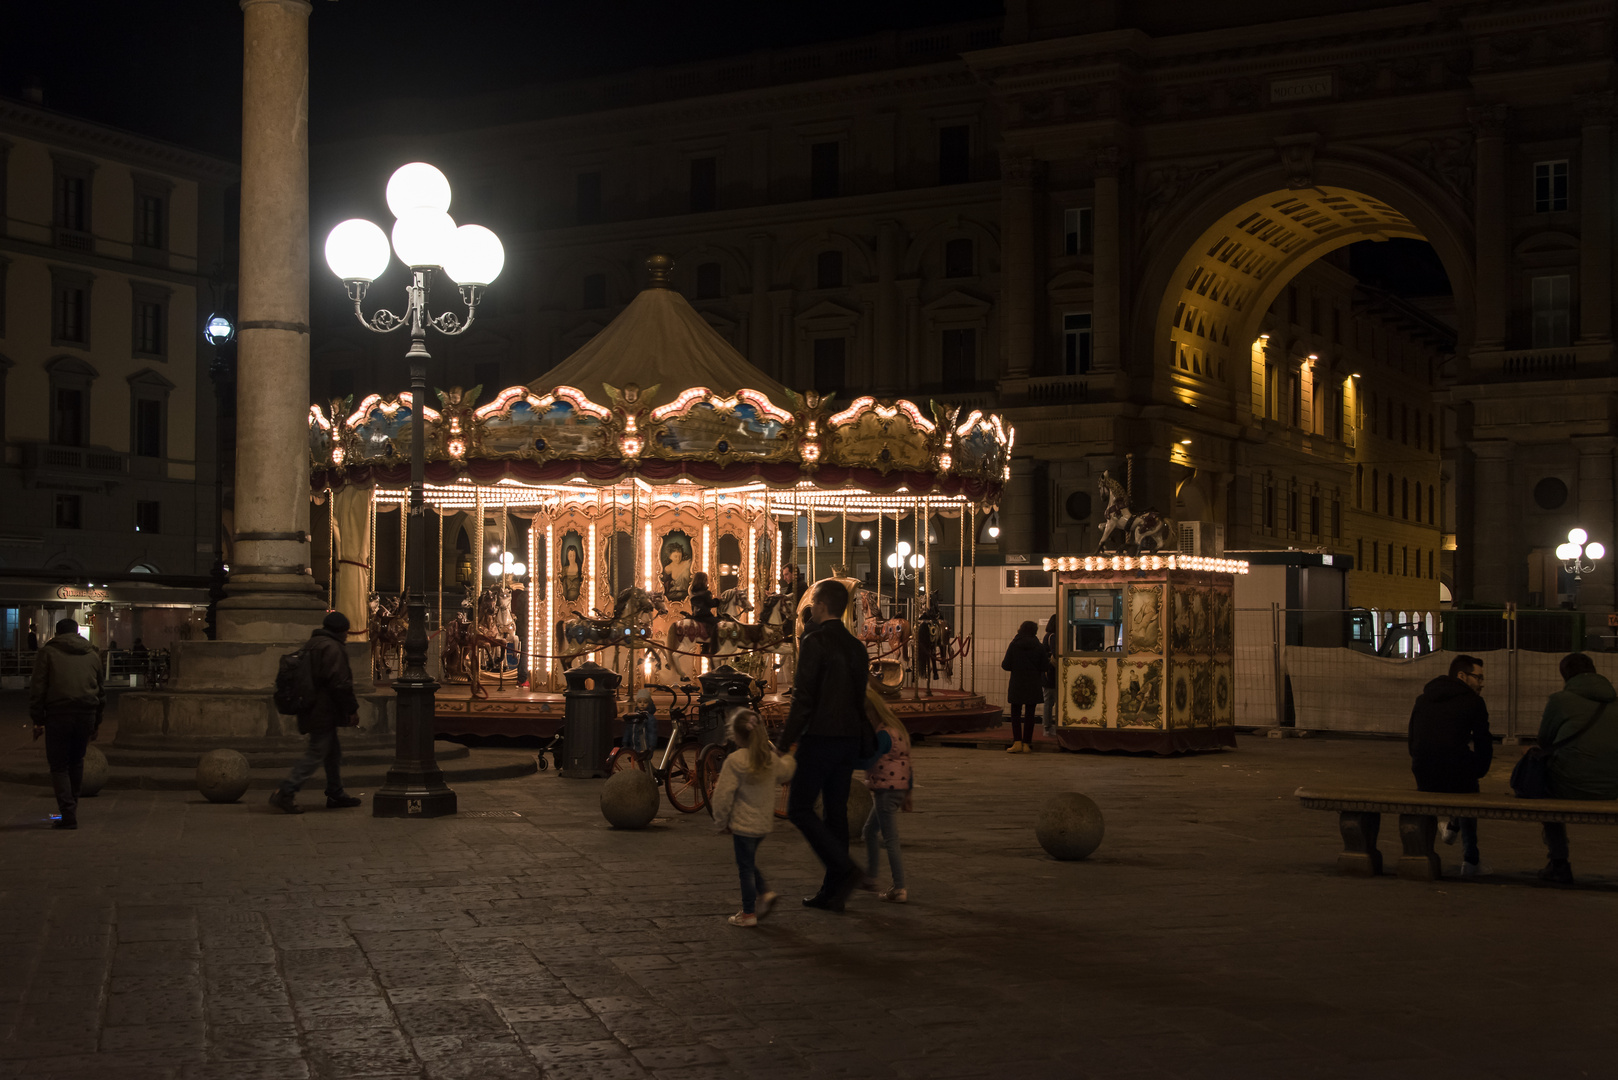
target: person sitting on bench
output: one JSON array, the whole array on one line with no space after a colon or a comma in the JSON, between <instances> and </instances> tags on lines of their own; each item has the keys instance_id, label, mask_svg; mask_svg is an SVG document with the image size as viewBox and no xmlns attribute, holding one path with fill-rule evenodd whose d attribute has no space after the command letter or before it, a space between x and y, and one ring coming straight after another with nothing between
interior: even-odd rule
<instances>
[{"instance_id":1,"label":"person sitting on bench","mask_svg":"<svg viewBox=\"0 0 1618 1080\"><path fill-rule=\"evenodd\" d=\"M1549 774L1554 799L1618 800L1618 708L1609 708L1618 695L1609 679L1597 673L1592 659L1584 653L1572 653L1560 660L1559 671L1565 682L1564 690L1549 695L1538 734L1538 747L1551 753ZM1539 879L1564 884L1573 883L1566 827L1562 822L1542 822L1542 832L1550 861L1539 873Z\"/></svg>"},{"instance_id":2,"label":"person sitting on bench","mask_svg":"<svg viewBox=\"0 0 1618 1080\"><path fill-rule=\"evenodd\" d=\"M1417 787L1420 791L1454 793L1478 793L1478 779L1489 771L1493 748L1487 706L1480 694L1484 684L1483 660L1463 654L1453 659L1447 675L1431 679L1415 702L1408 727L1408 745ZM1480 872L1476 817L1459 817L1446 822L1440 835L1445 843L1453 843L1458 833L1463 842L1461 876L1477 876Z\"/></svg>"}]
</instances>

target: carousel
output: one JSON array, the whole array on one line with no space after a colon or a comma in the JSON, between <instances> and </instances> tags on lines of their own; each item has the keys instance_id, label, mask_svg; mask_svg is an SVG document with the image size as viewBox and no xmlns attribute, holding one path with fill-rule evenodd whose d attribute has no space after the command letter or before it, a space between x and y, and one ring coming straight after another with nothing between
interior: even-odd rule
<instances>
[{"instance_id":1,"label":"carousel","mask_svg":"<svg viewBox=\"0 0 1618 1080\"><path fill-rule=\"evenodd\" d=\"M844 619L870 650L874 676L917 734L978 730L999 723L999 712L970 686L971 606L958 595L948 619L933 587L934 564L974 564L978 517L998 506L1014 435L999 416L950 405L794 392L752 366L667 283L672 261L658 255L647 261L650 283L617 318L566 360L527 386L441 390L420 404L408 393L311 407L309 422L313 496L325 510L331 602L370 638L377 677L389 677L403 633L401 604L384 590L377 559L396 529L402 551L413 408L421 407L426 433L428 607L434 609L432 565L438 565L434 650L440 665L439 730L443 733L551 734L561 726L563 673L586 658L618 672L626 701L728 665L763 684L766 715L784 717L796 646L796 614L809 586L823 578L843 579L855 600Z\"/></svg>"}]
</instances>

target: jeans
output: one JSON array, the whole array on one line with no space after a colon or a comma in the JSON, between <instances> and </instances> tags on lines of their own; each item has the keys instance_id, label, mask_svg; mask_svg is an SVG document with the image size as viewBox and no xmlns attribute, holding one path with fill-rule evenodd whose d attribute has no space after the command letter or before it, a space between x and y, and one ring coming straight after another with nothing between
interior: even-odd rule
<instances>
[{"instance_id":1,"label":"jeans","mask_svg":"<svg viewBox=\"0 0 1618 1080\"><path fill-rule=\"evenodd\" d=\"M1054 687L1045 687L1044 692L1044 714L1043 723L1045 734L1054 736L1058 718L1058 689Z\"/></svg>"},{"instance_id":2,"label":"jeans","mask_svg":"<svg viewBox=\"0 0 1618 1080\"><path fill-rule=\"evenodd\" d=\"M821 892L831 893L857 868L848 853L849 836L847 810L852 774L858 752L858 738L806 735L800 740L796 756L797 768L790 785L787 817L800 831L826 869ZM813 811L817 797L823 801L824 820Z\"/></svg>"},{"instance_id":3,"label":"jeans","mask_svg":"<svg viewBox=\"0 0 1618 1080\"><path fill-rule=\"evenodd\" d=\"M1028 743L1033 741L1035 705L1031 703L1025 704L1011 704L1011 723L1013 740Z\"/></svg>"},{"instance_id":4,"label":"jeans","mask_svg":"<svg viewBox=\"0 0 1618 1080\"><path fill-rule=\"evenodd\" d=\"M867 873L873 875L879 860L878 839L879 833L887 851L894 889L905 889L905 882L897 822L906 794L903 790L876 789L872 791L873 805L864 827L863 834L867 846L868 866Z\"/></svg>"},{"instance_id":5,"label":"jeans","mask_svg":"<svg viewBox=\"0 0 1618 1080\"><path fill-rule=\"evenodd\" d=\"M1549 859L1553 862L1566 862L1569 858L1569 846L1566 825L1560 822L1542 822L1542 836L1547 849Z\"/></svg>"},{"instance_id":6,"label":"jeans","mask_svg":"<svg viewBox=\"0 0 1618 1080\"><path fill-rule=\"evenodd\" d=\"M340 774L341 750L336 728L310 732L308 745L302 757L292 768L289 778L280 785L283 792L295 793L323 764L327 779L325 793L329 798L343 794L343 787Z\"/></svg>"},{"instance_id":7,"label":"jeans","mask_svg":"<svg viewBox=\"0 0 1618 1080\"><path fill-rule=\"evenodd\" d=\"M77 708L59 706L48 710L45 721L45 747L48 766L53 778L60 814L64 821L75 821L79 793L82 783L84 757L97 725L95 707Z\"/></svg>"},{"instance_id":8,"label":"jeans","mask_svg":"<svg viewBox=\"0 0 1618 1080\"><path fill-rule=\"evenodd\" d=\"M1463 862L1478 865L1480 858L1477 836L1477 819L1470 817L1457 817L1449 819L1449 826L1459 829Z\"/></svg>"},{"instance_id":9,"label":"jeans","mask_svg":"<svg viewBox=\"0 0 1618 1080\"><path fill-rule=\"evenodd\" d=\"M733 834L733 847L739 875L742 898L742 912L750 914L754 913L757 898L768 891L766 881L756 866L757 850L764 837Z\"/></svg>"}]
</instances>

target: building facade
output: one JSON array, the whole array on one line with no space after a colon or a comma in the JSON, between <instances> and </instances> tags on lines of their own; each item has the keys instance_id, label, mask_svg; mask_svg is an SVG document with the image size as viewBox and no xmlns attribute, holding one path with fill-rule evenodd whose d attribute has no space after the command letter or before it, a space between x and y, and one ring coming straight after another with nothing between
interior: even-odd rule
<instances>
[{"instance_id":1,"label":"building facade","mask_svg":"<svg viewBox=\"0 0 1618 1080\"><path fill-rule=\"evenodd\" d=\"M1613 535L1610 352L1612 3L1310 3L1197 10L1163 0L1120 5L1061 0L1013 0L1003 19L600 79L477 102L489 125L431 136L358 140L317 154L316 232L373 206L390 169L418 157L443 164L457 190L456 220L488 223L508 240L508 269L472 334L434 347L438 385L529 381L589 338L638 287L637 267L654 250L675 256L677 285L756 364L789 385L839 393L908 394L1003 411L1018 429L1012 480L997 523L1004 554L1083 551L1097 539L1101 474L1128 479L1136 505L1170 509L1186 547L1305 547L1355 559L1349 602L1357 606L1436 608L1442 579L1460 599L1530 601L1528 567L1578 519L1596 537ZM400 385L398 350L342 327L350 316L335 285L316 292L315 386L333 396ZM1441 260L1451 291L1435 312L1356 282L1339 254L1355 243L1424 240ZM1597 577L1582 599L1611 601L1611 576Z\"/></svg>"},{"instance_id":2,"label":"building facade","mask_svg":"<svg viewBox=\"0 0 1618 1080\"><path fill-rule=\"evenodd\" d=\"M64 115L28 102L0 100L0 412L4 449L0 490L8 512L0 529L0 573L46 571L102 581L125 574L206 575L215 557L218 518L212 396L200 328L213 300L209 277L222 272L227 192L237 172L228 162Z\"/></svg>"}]
</instances>

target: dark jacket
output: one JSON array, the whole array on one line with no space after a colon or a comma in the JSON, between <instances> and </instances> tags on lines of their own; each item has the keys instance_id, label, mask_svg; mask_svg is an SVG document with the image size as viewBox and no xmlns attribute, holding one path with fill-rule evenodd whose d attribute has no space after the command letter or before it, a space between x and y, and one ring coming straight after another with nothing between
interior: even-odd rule
<instances>
[{"instance_id":1,"label":"dark jacket","mask_svg":"<svg viewBox=\"0 0 1618 1080\"><path fill-rule=\"evenodd\" d=\"M1011 705L1041 704L1044 700L1043 685L1045 674L1052 662L1044 645L1033 635L1018 635L1009 643L1001 667L1010 674L1007 697Z\"/></svg>"},{"instance_id":2,"label":"dark jacket","mask_svg":"<svg viewBox=\"0 0 1618 1080\"><path fill-rule=\"evenodd\" d=\"M1609 704L1600 718L1581 734L1576 734L1603 703L1614 703L1618 693L1605 677L1593 672L1576 675L1567 681L1563 690L1549 696L1538 735L1538 747L1552 751L1550 768L1552 793L1560 799L1618 799L1618 704Z\"/></svg>"},{"instance_id":3,"label":"dark jacket","mask_svg":"<svg viewBox=\"0 0 1618 1080\"><path fill-rule=\"evenodd\" d=\"M1056 669L1057 637L1055 633L1047 633L1042 640L1042 645L1046 653L1049 663L1042 679L1042 686L1047 690L1056 688Z\"/></svg>"},{"instance_id":4,"label":"dark jacket","mask_svg":"<svg viewBox=\"0 0 1618 1080\"><path fill-rule=\"evenodd\" d=\"M1418 790L1453 793L1475 793L1479 791L1478 779L1488 772L1492 758L1493 746L1488 724L1488 709L1483 698L1457 677L1446 675L1432 679L1415 702L1408 727L1408 745Z\"/></svg>"},{"instance_id":5,"label":"dark jacket","mask_svg":"<svg viewBox=\"0 0 1618 1080\"><path fill-rule=\"evenodd\" d=\"M791 705L780 743L781 747L789 747L806 735L858 738L869 725L865 713L865 697L869 674L869 657L865 646L852 636L840 618L827 619L805 632L800 643Z\"/></svg>"},{"instance_id":6,"label":"dark jacket","mask_svg":"<svg viewBox=\"0 0 1618 1080\"><path fill-rule=\"evenodd\" d=\"M350 717L358 713L358 703L353 688L353 677L344 645L345 637L323 627L314 631L304 648L309 651L314 683L317 690L315 704L311 710L298 718L298 731L306 734L320 732L347 725Z\"/></svg>"},{"instance_id":7,"label":"dark jacket","mask_svg":"<svg viewBox=\"0 0 1618 1080\"><path fill-rule=\"evenodd\" d=\"M49 710L64 707L85 710L100 710L104 699L102 655L83 637L75 632L54 635L38 652L32 674L30 688L30 716L37 722L42 721Z\"/></svg>"}]
</instances>

